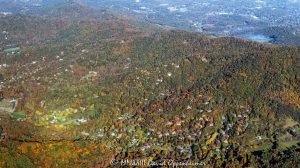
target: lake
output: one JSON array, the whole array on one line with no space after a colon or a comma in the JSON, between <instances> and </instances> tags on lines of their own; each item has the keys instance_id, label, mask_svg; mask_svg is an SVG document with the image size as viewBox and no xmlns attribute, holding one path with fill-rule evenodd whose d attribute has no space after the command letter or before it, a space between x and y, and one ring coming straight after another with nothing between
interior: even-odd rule
<instances>
[{"instance_id":1,"label":"lake","mask_svg":"<svg viewBox=\"0 0 300 168\"><path fill-rule=\"evenodd\" d=\"M251 35L246 35L244 38L255 41L263 43L269 43L274 39L267 36L260 34L249 34Z\"/></svg>"}]
</instances>

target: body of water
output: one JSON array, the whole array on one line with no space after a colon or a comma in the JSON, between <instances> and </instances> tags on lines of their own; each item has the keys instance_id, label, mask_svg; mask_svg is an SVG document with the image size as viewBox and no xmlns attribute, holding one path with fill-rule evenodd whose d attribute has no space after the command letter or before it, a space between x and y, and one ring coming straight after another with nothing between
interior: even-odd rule
<instances>
[{"instance_id":1,"label":"body of water","mask_svg":"<svg viewBox=\"0 0 300 168\"><path fill-rule=\"evenodd\" d=\"M250 35L246 35L244 38L255 41L263 43L271 43L269 42L273 41L273 39L267 36L260 34L252 34Z\"/></svg>"}]
</instances>

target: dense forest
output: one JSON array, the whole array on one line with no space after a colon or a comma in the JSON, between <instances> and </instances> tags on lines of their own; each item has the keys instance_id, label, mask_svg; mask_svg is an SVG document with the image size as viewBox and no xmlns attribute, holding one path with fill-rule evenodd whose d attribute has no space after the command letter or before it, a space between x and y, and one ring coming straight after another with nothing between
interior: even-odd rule
<instances>
[{"instance_id":1,"label":"dense forest","mask_svg":"<svg viewBox=\"0 0 300 168\"><path fill-rule=\"evenodd\" d=\"M1 91L4 98L0 103L0 167L113 167L111 160L134 159L145 159L149 162L162 163L167 160L200 163L204 167L299 167L300 115L300 88L299 84L300 48L296 47L269 45L228 37L216 38L194 33L164 29L105 11L92 11L73 4L69 10L58 8L60 16L70 16L63 18L50 14L42 17L18 15L0 16L0 53ZM11 102L14 111L6 109ZM70 18L74 10L78 17ZM93 18L96 14L101 17Z\"/></svg>"}]
</instances>

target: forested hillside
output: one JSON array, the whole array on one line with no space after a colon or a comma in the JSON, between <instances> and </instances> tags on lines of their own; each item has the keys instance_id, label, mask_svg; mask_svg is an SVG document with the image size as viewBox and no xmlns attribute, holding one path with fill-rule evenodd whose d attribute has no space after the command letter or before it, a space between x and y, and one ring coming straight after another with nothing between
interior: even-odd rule
<instances>
[{"instance_id":1,"label":"forested hillside","mask_svg":"<svg viewBox=\"0 0 300 168\"><path fill-rule=\"evenodd\" d=\"M1 87L6 104L0 104L0 167L113 167L111 159L146 159L152 162L161 163L166 160L173 160L179 162L198 162L207 167L267 167L298 166L300 129L299 124L300 119L299 112L300 105L299 70L300 48L269 45L228 37L214 38L200 34L181 31L164 30L155 26L124 17L117 16L105 10L99 18L85 19L95 13L77 6L73 7L61 16L72 16L72 12L79 13L75 18L52 16L38 17L20 15L0 17L1 42L0 63L0 71L3 76ZM7 102L11 102L15 112L8 111Z\"/></svg>"}]
</instances>

